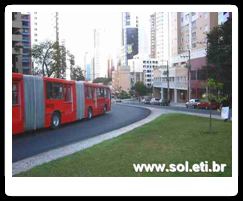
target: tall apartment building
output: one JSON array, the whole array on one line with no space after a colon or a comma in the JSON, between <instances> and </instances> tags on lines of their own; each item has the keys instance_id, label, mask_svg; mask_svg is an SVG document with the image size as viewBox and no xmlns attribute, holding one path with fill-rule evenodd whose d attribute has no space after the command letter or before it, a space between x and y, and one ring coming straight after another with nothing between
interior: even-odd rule
<instances>
[{"instance_id":1,"label":"tall apartment building","mask_svg":"<svg viewBox=\"0 0 243 201\"><path fill-rule=\"evenodd\" d=\"M31 74L32 63L31 54L31 15L29 14L21 14L22 26L22 43L23 47L22 62L23 73L26 74Z\"/></svg>"},{"instance_id":2,"label":"tall apartment building","mask_svg":"<svg viewBox=\"0 0 243 201\"><path fill-rule=\"evenodd\" d=\"M12 70L16 72L23 73L22 62L23 47L22 42L22 22L21 13L19 12L13 12L12 15Z\"/></svg>"},{"instance_id":3,"label":"tall apartment building","mask_svg":"<svg viewBox=\"0 0 243 201\"><path fill-rule=\"evenodd\" d=\"M159 65L163 65L168 59L169 61L169 13L167 12L157 12L155 16L156 37L156 45L155 43L156 51L156 59L158 60L159 64Z\"/></svg>"},{"instance_id":4,"label":"tall apartment building","mask_svg":"<svg viewBox=\"0 0 243 201\"><path fill-rule=\"evenodd\" d=\"M156 13L155 13L151 15L150 16L150 33L151 31L150 36L150 56L151 58L155 58L156 56Z\"/></svg>"},{"instance_id":5,"label":"tall apartment building","mask_svg":"<svg viewBox=\"0 0 243 201\"><path fill-rule=\"evenodd\" d=\"M39 12L33 11L35 12L31 12L31 41L32 45L38 44L46 40L56 41L56 13L54 12ZM58 16L58 20L60 17L61 16Z\"/></svg>"},{"instance_id":6,"label":"tall apartment building","mask_svg":"<svg viewBox=\"0 0 243 201\"><path fill-rule=\"evenodd\" d=\"M169 16L170 28L169 32L171 37L169 41L170 60L169 67L169 94L171 102L185 102L188 98L199 98L207 92L204 86L205 80L204 74L202 68L206 63L206 51L205 51L207 43L206 38L206 33L210 31L213 27L218 25L218 13L212 12L184 12L182 13L170 13ZM154 91L160 91L161 97L166 98L167 96L167 91L166 66L162 65L160 69L156 69L154 81ZM189 62L189 54L190 56L190 63L191 69L189 74L188 68Z\"/></svg>"},{"instance_id":7,"label":"tall apartment building","mask_svg":"<svg viewBox=\"0 0 243 201\"><path fill-rule=\"evenodd\" d=\"M98 28L94 30L94 79L98 77L107 77L107 68L108 68L107 64L108 52L107 54L106 44L108 43L106 35L107 30L106 30L102 28Z\"/></svg>"},{"instance_id":8,"label":"tall apartment building","mask_svg":"<svg viewBox=\"0 0 243 201\"><path fill-rule=\"evenodd\" d=\"M132 59L134 55L138 54L138 17L133 15L130 14L132 13L127 12L123 12L122 15L122 39L121 58L121 62L122 66L127 66L128 64L128 59Z\"/></svg>"}]
</instances>

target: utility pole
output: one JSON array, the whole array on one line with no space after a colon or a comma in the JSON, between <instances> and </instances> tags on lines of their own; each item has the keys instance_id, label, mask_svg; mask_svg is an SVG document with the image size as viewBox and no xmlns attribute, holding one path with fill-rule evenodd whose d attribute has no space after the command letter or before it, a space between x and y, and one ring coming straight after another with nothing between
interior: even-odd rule
<instances>
[{"instance_id":1,"label":"utility pole","mask_svg":"<svg viewBox=\"0 0 243 201\"><path fill-rule=\"evenodd\" d=\"M191 51L190 53L190 48L188 51L188 102L191 98L191 68L190 55Z\"/></svg>"},{"instance_id":2,"label":"utility pole","mask_svg":"<svg viewBox=\"0 0 243 201\"><path fill-rule=\"evenodd\" d=\"M170 95L169 84L169 74L168 63L168 59L167 62L167 101L171 100L170 99Z\"/></svg>"}]
</instances>

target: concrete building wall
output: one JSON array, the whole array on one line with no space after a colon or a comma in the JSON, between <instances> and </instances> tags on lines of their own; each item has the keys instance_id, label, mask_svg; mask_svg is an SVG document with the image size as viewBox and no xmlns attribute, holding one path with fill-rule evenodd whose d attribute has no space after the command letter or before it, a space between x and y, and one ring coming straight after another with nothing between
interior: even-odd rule
<instances>
[{"instance_id":1,"label":"concrete building wall","mask_svg":"<svg viewBox=\"0 0 243 201\"><path fill-rule=\"evenodd\" d=\"M23 73L22 62L23 49L22 38L22 22L21 13L19 12L13 12L12 15L12 68L16 71L20 73Z\"/></svg>"},{"instance_id":2,"label":"concrete building wall","mask_svg":"<svg viewBox=\"0 0 243 201\"><path fill-rule=\"evenodd\" d=\"M118 68L118 69L113 71L112 74L112 87L114 92L121 90L123 90L127 92L129 92L129 91L131 87L130 80L131 82L130 77L130 70L128 69L122 68Z\"/></svg>"}]
</instances>

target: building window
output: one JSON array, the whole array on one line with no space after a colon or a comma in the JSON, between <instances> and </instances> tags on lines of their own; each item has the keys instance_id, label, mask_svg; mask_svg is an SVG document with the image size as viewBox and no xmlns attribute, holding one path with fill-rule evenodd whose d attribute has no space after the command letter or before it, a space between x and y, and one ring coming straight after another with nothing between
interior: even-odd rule
<instances>
[{"instance_id":1,"label":"building window","mask_svg":"<svg viewBox=\"0 0 243 201\"><path fill-rule=\"evenodd\" d=\"M196 71L191 71L191 80L196 80Z\"/></svg>"},{"instance_id":2,"label":"building window","mask_svg":"<svg viewBox=\"0 0 243 201\"><path fill-rule=\"evenodd\" d=\"M192 43L192 48L196 48L196 43Z\"/></svg>"}]
</instances>

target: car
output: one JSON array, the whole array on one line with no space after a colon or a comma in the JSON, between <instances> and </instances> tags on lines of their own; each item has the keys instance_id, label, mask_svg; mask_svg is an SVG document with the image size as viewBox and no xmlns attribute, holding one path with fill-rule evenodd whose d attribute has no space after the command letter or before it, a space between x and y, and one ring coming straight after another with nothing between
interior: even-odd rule
<instances>
[{"instance_id":1,"label":"car","mask_svg":"<svg viewBox=\"0 0 243 201\"><path fill-rule=\"evenodd\" d=\"M166 99L160 99L159 102L161 106L169 106L170 105L170 101Z\"/></svg>"},{"instance_id":2,"label":"car","mask_svg":"<svg viewBox=\"0 0 243 201\"><path fill-rule=\"evenodd\" d=\"M152 97L144 97L146 98L142 99L142 103L146 104L150 104L151 98Z\"/></svg>"},{"instance_id":3,"label":"car","mask_svg":"<svg viewBox=\"0 0 243 201\"><path fill-rule=\"evenodd\" d=\"M115 102L122 102L122 100L120 99L115 99Z\"/></svg>"},{"instance_id":4,"label":"car","mask_svg":"<svg viewBox=\"0 0 243 201\"><path fill-rule=\"evenodd\" d=\"M197 103L197 108L200 109L211 109L215 110L219 109L220 105L216 102L211 102L211 103L207 101L202 101L204 102Z\"/></svg>"},{"instance_id":5,"label":"car","mask_svg":"<svg viewBox=\"0 0 243 201\"><path fill-rule=\"evenodd\" d=\"M187 102L186 103L186 107L189 108L197 108L197 104L200 103L200 99L191 99Z\"/></svg>"},{"instance_id":6,"label":"car","mask_svg":"<svg viewBox=\"0 0 243 201\"><path fill-rule=\"evenodd\" d=\"M159 103L160 99L158 98L153 98L150 100L150 104L156 105L160 105L160 101Z\"/></svg>"}]
</instances>

